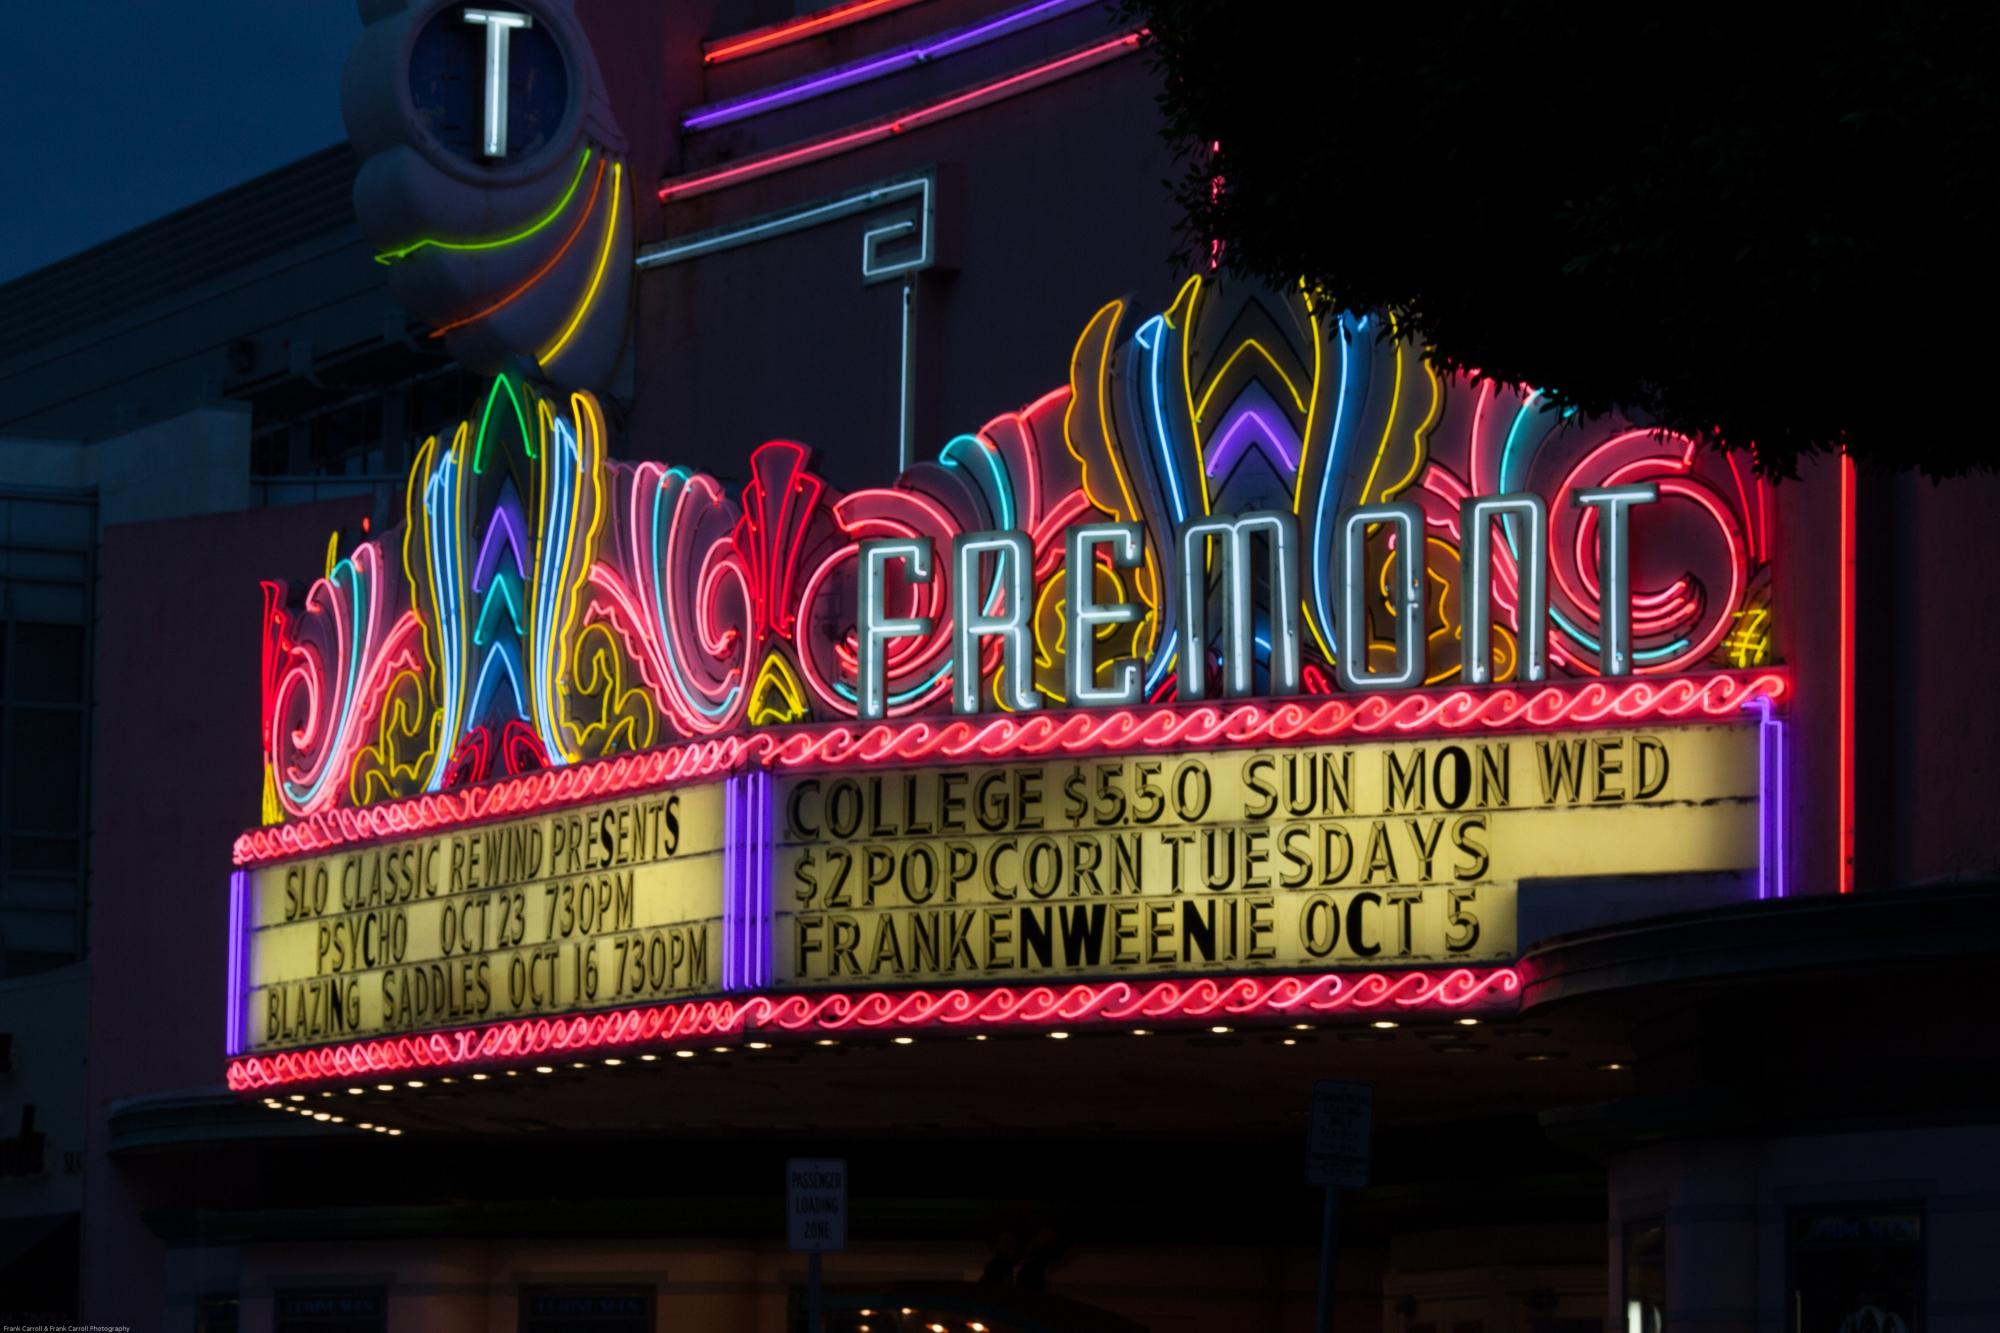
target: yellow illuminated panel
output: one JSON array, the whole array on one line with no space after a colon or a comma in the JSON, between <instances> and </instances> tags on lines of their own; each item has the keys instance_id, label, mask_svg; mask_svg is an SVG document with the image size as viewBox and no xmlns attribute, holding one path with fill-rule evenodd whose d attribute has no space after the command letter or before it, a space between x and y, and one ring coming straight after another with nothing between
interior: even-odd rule
<instances>
[{"instance_id":1,"label":"yellow illuminated panel","mask_svg":"<svg viewBox=\"0 0 2000 1333\"><path fill-rule=\"evenodd\" d=\"M1299 968L1436 966L1514 958L1516 889L1524 880L1739 871L1757 866L1757 768L1755 731L1748 726L1697 726L1295 749L1069 759L1040 763L789 777L778 786L774 958L776 984L804 986Z\"/></svg>"},{"instance_id":2,"label":"yellow illuminated panel","mask_svg":"<svg viewBox=\"0 0 2000 1333\"><path fill-rule=\"evenodd\" d=\"M719 989L723 914L723 787L711 784L258 868L250 877L248 1046L254 1051L713 992Z\"/></svg>"}]
</instances>

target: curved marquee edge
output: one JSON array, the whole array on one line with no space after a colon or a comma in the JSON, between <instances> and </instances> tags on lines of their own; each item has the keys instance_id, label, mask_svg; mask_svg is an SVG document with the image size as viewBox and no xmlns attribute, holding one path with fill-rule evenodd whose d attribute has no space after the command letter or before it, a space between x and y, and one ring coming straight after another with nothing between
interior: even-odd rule
<instances>
[{"instance_id":1,"label":"curved marquee edge","mask_svg":"<svg viewBox=\"0 0 2000 1333\"><path fill-rule=\"evenodd\" d=\"M242 867L644 790L716 778L749 765L784 771L858 764L882 766L1269 744L1316 744L1355 738L1415 738L1428 735L1487 734L1581 726L1738 720L1752 699L1787 702L1791 680L1785 671L1766 669L1653 679L1631 677L1616 685L1600 680L1535 688L1433 689L1400 693L1201 705L953 719L923 718L864 726L837 724L775 728L657 748L467 788L364 807L331 809L291 823L246 831L234 844L233 864Z\"/></svg>"},{"instance_id":2,"label":"curved marquee edge","mask_svg":"<svg viewBox=\"0 0 2000 1333\"><path fill-rule=\"evenodd\" d=\"M716 998L554 1017L510 1020L479 1026L236 1058L228 1063L227 1087L239 1093L346 1078L507 1063L547 1055L608 1052L629 1048L774 1034L817 1036L937 1029L963 1032L1121 1023L1326 1017L1345 1011L1491 1011L1516 1005L1523 979L1514 967L1441 971L1375 972L1068 983L1052 985L772 994Z\"/></svg>"}]
</instances>

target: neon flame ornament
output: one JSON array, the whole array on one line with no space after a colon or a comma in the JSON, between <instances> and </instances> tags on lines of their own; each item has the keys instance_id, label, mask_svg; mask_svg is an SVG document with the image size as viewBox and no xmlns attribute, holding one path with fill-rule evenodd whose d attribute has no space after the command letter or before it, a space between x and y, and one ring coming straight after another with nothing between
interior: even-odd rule
<instances>
[{"instance_id":1,"label":"neon flame ornament","mask_svg":"<svg viewBox=\"0 0 2000 1333\"><path fill-rule=\"evenodd\" d=\"M296 617L272 605L282 589L266 584L264 733L267 786L285 816L307 815L336 805L346 787L345 778L390 681L398 672L413 666L422 623L414 613L394 611L379 547L366 542L310 588Z\"/></svg>"}]
</instances>

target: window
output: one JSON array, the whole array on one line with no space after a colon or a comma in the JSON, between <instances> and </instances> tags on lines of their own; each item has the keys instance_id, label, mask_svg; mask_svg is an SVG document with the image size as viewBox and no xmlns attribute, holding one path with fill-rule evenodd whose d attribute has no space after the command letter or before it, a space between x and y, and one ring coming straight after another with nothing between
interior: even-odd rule
<instances>
[{"instance_id":1,"label":"window","mask_svg":"<svg viewBox=\"0 0 2000 1333\"><path fill-rule=\"evenodd\" d=\"M24 975L76 961L84 951L83 895L89 790L90 617L96 514L89 495L26 489L0 492L0 977Z\"/></svg>"},{"instance_id":2,"label":"window","mask_svg":"<svg viewBox=\"0 0 2000 1333\"><path fill-rule=\"evenodd\" d=\"M385 1333L385 1293L379 1288L281 1289L274 1298L273 1333Z\"/></svg>"},{"instance_id":3,"label":"window","mask_svg":"<svg viewBox=\"0 0 2000 1333\"><path fill-rule=\"evenodd\" d=\"M195 1333L239 1333L239 1303L237 1297L231 1296L211 1296L202 1298L196 1307Z\"/></svg>"},{"instance_id":4,"label":"window","mask_svg":"<svg viewBox=\"0 0 2000 1333\"><path fill-rule=\"evenodd\" d=\"M654 1326L654 1292L651 1287L627 1285L568 1285L523 1288L520 1301L520 1333L652 1333Z\"/></svg>"},{"instance_id":5,"label":"window","mask_svg":"<svg viewBox=\"0 0 2000 1333\"><path fill-rule=\"evenodd\" d=\"M328 389L303 398L293 388L253 397L250 471L255 484L277 489L268 497L271 504L310 497L298 485L308 478L401 478L424 439L477 412L485 397L481 381L453 364L423 371L390 385L361 387L349 393Z\"/></svg>"},{"instance_id":6,"label":"window","mask_svg":"<svg viewBox=\"0 0 2000 1333\"><path fill-rule=\"evenodd\" d=\"M1925 1328L1924 1216L1920 1205L1907 1204L1803 1209L1793 1212L1789 1234L1790 1322L1785 1326L1794 1333L1917 1333Z\"/></svg>"}]
</instances>

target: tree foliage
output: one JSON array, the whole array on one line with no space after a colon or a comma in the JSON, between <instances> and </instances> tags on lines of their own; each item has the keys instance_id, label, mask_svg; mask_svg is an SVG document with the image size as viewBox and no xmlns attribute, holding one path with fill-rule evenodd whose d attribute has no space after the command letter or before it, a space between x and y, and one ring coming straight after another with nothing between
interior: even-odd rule
<instances>
[{"instance_id":1,"label":"tree foliage","mask_svg":"<svg viewBox=\"0 0 2000 1333\"><path fill-rule=\"evenodd\" d=\"M1589 413L1619 409L1717 445L1751 450L1767 473L1790 474L1803 457L1844 447L1859 460L1946 475L1996 464L1983 404L1995 301L2000 7L1956 2L1841 4L1809 10L1735 5L1583 6L1533 0L1438 5L1245 3L1241 0L1126 0L1125 11L1150 27L1168 135L1186 168L1176 187L1188 255L1206 262L1217 239L1224 268L1280 285L1303 281L1330 308L1383 311L1433 345L1439 364L1538 387Z\"/></svg>"}]
</instances>

